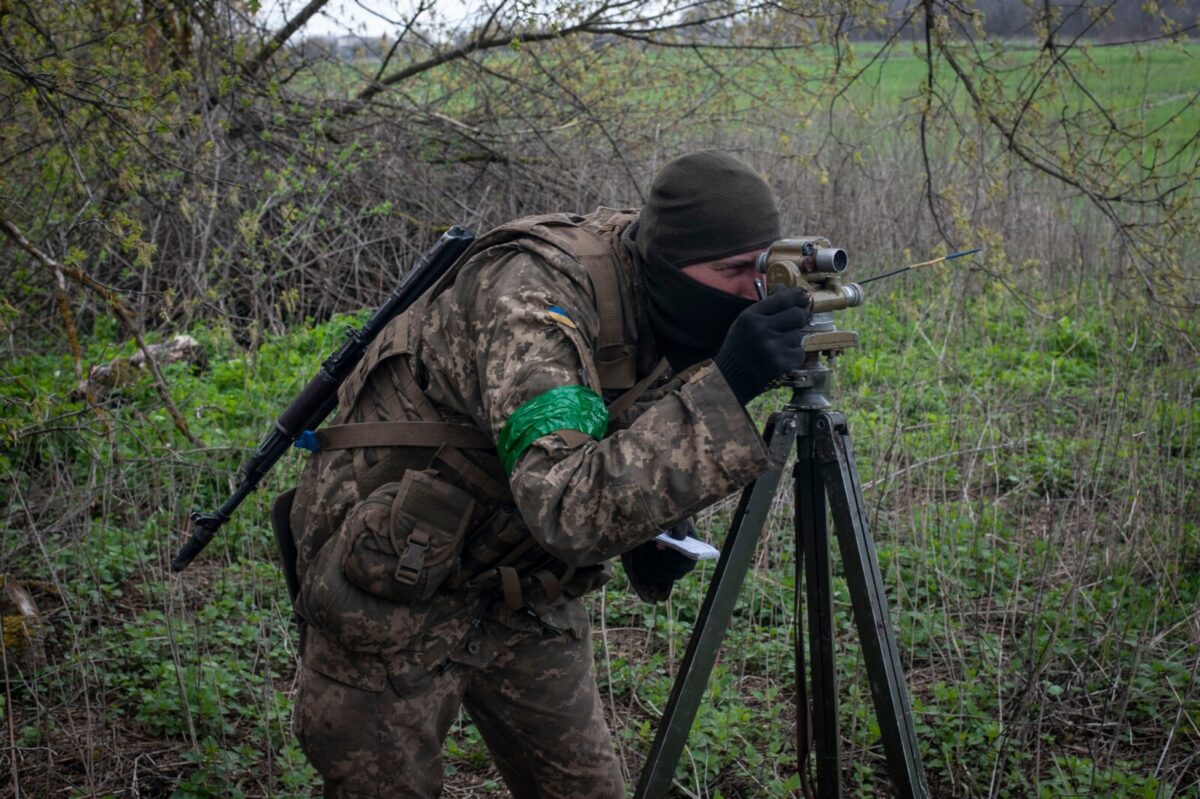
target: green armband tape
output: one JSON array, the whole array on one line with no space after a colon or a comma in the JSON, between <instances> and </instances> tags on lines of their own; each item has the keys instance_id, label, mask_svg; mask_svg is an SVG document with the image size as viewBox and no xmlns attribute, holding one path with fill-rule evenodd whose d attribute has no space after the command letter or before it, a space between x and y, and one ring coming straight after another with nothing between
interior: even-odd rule
<instances>
[{"instance_id":1,"label":"green armband tape","mask_svg":"<svg viewBox=\"0 0 1200 799\"><path fill-rule=\"evenodd\" d=\"M520 405L507 420L498 438L497 448L506 473L510 474L521 454L537 439L561 429L578 430L598 440L604 436L609 422L608 412L601 397L591 389L578 385L566 385L549 390Z\"/></svg>"}]
</instances>

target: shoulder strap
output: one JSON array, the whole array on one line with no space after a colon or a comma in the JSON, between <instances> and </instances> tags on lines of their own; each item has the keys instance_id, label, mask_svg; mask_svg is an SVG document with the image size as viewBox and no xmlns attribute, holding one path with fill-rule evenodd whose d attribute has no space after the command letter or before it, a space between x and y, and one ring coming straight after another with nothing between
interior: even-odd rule
<instances>
[{"instance_id":1,"label":"shoulder strap","mask_svg":"<svg viewBox=\"0 0 1200 799\"><path fill-rule=\"evenodd\" d=\"M343 420L364 387L371 374L382 363L407 351L409 338L409 322L412 317L412 308L408 311L391 320L378 335L368 348L362 359L338 390L338 404Z\"/></svg>"},{"instance_id":2,"label":"shoulder strap","mask_svg":"<svg viewBox=\"0 0 1200 799\"><path fill-rule=\"evenodd\" d=\"M636 347L634 342L627 340L625 320L626 304L621 291L618 257L613 248L611 238L597 237L578 238L577 242L590 241L594 246L579 249L575 254L587 272L595 294L600 325L597 344L596 365L602 386L606 388L625 388L636 382Z\"/></svg>"},{"instance_id":3,"label":"shoulder strap","mask_svg":"<svg viewBox=\"0 0 1200 799\"><path fill-rule=\"evenodd\" d=\"M584 225L576 225L573 232L581 235L573 235L563 242L564 237L553 235L551 226L542 226L550 235L541 235L561 247L564 243L587 272L595 293L600 321L598 348L603 349L623 345L625 337L622 322L622 304L618 268L614 255L610 238L597 235L598 231Z\"/></svg>"}]
</instances>

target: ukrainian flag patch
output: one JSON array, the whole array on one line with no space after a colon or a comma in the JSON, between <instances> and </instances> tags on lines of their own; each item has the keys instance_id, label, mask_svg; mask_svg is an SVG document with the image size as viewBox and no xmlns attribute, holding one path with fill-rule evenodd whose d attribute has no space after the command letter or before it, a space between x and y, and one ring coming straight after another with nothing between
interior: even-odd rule
<instances>
[{"instance_id":1,"label":"ukrainian flag patch","mask_svg":"<svg viewBox=\"0 0 1200 799\"><path fill-rule=\"evenodd\" d=\"M547 312L550 319L558 323L573 329L577 329L576 325L565 310L558 306L548 306Z\"/></svg>"}]
</instances>

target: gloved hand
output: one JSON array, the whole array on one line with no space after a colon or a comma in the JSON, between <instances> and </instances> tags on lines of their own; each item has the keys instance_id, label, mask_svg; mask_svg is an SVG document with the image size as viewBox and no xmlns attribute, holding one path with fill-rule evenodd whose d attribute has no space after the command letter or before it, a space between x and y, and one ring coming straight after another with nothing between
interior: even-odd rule
<instances>
[{"instance_id":1,"label":"gloved hand","mask_svg":"<svg viewBox=\"0 0 1200 799\"><path fill-rule=\"evenodd\" d=\"M741 404L745 404L763 392L772 381L803 365L806 355L803 345L805 334L801 332L811 318L812 297L805 289L796 288L782 290L747 308L736 317L714 361Z\"/></svg>"},{"instance_id":2,"label":"gloved hand","mask_svg":"<svg viewBox=\"0 0 1200 799\"><path fill-rule=\"evenodd\" d=\"M622 563L632 586L640 598L648 602L664 601L669 595L673 584L695 568L696 561L651 539L621 555ZM691 518L678 522L668 530L671 537L682 540L695 531Z\"/></svg>"}]
</instances>

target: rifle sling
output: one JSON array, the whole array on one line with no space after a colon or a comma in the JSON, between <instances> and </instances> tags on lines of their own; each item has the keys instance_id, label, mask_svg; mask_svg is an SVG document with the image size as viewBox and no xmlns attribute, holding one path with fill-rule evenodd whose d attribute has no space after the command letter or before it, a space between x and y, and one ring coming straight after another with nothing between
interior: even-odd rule
<instances>
[{"instance_id":1,"label":"rifle sling","mask_svg":"<svg viewBox=\"0 0 1200 799\"><path fill-rule=\"evenodd\" d=\"M316 436L322 450L348 449L374 447L418 447L437 448L447 446L471 449L494 449L495 445L488 435L471 426L440 422L404 421L387 422L366 422L328 426L317 431Z\"/></svg>"}]
</instances>

